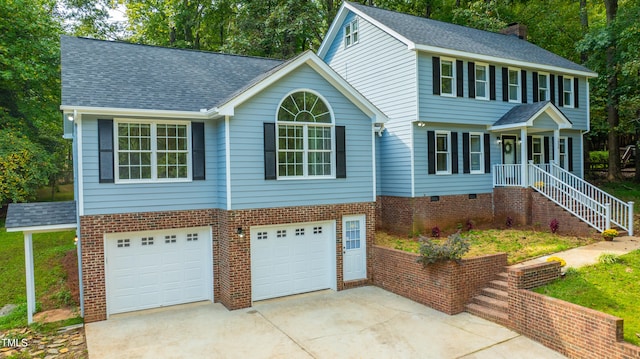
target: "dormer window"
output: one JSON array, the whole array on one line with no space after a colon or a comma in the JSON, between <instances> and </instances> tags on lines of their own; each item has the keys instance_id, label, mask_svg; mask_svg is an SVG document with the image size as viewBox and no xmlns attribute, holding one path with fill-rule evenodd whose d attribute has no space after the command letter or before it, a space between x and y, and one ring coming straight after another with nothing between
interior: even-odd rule
<instances>
[{"instance_id":1,"label":"dormer window","mask_svg":"<svg viewBox=\"0 0 640 359\"><path fill-rule=\"evenodd\" d=\"M455 60L451 59L446 59L442 58L440 62L440 74L441 96L456 96L456 85Z\"/></svg>"},{"instance_id":2,"label":"dormer window","mask_svg":"<svg viewBox=\"0 0 640 359\"><path fill-rule=\"evenodd\" d=\"M345 48L347 48L353 45L358 43L359 37L358 23L358 19L357 18L347 24L344 29L344 40Z\"/></svg>"}]
</instances>

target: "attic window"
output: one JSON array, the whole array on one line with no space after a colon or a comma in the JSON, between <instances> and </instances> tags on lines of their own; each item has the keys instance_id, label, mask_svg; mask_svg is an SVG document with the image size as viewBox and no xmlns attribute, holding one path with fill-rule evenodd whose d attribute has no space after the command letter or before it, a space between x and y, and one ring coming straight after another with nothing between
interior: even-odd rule
<instances>
[{"instance_id":1,"label":"attic window","mask_svg":"<svg viewBox=\"0 0 640 359\"><path fill-rule=\"evenodd\" d=\"M354 19L354 20L350 22L345 26L344 31L344 38L345 48L347 48L353 45L358 43L359 37L358 23L358 19Z\"/></svg>"}]
</instances>

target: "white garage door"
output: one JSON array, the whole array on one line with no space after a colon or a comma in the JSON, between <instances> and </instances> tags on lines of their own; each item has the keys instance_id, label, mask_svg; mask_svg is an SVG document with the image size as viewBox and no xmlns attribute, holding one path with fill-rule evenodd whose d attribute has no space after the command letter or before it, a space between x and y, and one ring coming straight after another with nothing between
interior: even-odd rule
<instances>
[{"instance_id":1,"label":"white garage door","mask_svg":"<svg viewBox=\"0 0 640 359\"><path fill-rule=\"evenodd\" d=\"M212 253L210 232L209 228L199 228L152 232L108 234L105 240L106 252L106 275L107 309L109 314L119 313L212 299Z\"/></svg>"},{"instance_id":2,"label":"white garage door","mask_svg":"<svg viewBox=\"0 0 640 359\"><path fill-rule=\"evenodd\" d=\"M254 301L307 292L330 288L335 289L335 231L333 222L291 224L283 226L251 227L251 238L252 301Z\"/></svg>"}]
</instances>

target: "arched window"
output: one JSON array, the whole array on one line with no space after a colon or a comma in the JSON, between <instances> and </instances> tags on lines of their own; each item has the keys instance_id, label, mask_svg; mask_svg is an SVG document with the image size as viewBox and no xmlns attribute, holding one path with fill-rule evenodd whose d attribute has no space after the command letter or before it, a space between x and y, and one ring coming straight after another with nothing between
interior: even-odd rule
<instances>
[{"instance_id":1,"label":"arched window","mask_svg":"<svg viewBox=\"0 0 640 359\"><path fill-rule=\"evenodd\" d=\"M286 96L279 107L277 115L277 163L278 177L284 178L289 177L329 177L333 176L334 163L332 163L334 147L334 126L331 112L324 100L314 93L306 91L299 91Z\"/></svg>"}]
</instances>

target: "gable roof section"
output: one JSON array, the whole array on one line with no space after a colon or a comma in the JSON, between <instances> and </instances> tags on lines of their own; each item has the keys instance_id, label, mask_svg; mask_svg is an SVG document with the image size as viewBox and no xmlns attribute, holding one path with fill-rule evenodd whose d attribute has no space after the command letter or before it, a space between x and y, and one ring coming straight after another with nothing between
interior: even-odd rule
<instances>
[{"instance_id":1,"label":"gable roof section","mask_svg":"<svg viewBox=\"0 0 640 359\"><path fill-rule=\"evenodd\" d=\"M548 101L529 104L524 104L518 105L512 108L489 128L492 130L505 130L526 127L532 127L535 120L543 113L548 114L558 126L559 129L567 129L572 127L572 123L554 104Z\"/></svg>"},{"instance_id":2,"label":"gable roof section","mask_svg":"<svg viewBox=\"0 0 640 359\"><path fill-rule=\"evenodd\" d=\"M256 94L301 66L305 64L312 68L346 97L351 101L362 111L369 116L373 117L374 123L383 123L387 121L387 116L355 89L345 80L315 54L311 51L307 51L299 55L266 73L259 76L238 91L222 104L214 109L219 115L233 115L235 107L241 104Z\"/></svg>"},{"instance_id":3,"label":"gable roof section","mask_svg":"<svg viewBox=\"0 0 640 359\"><path fill-rule=\"evenodd\" d=\"M553 71L560 71L572 74L590 77L595 77L597 74L582 66L515 36L491 32L396 12L345 1L340 9L325 38L318 52L321 58L325 56L330 45L340 31L340 27L349 11L353 12L407 45L409 49L421 50L443 55L473 58L479 60L517 66L531 67Z\"/></svg>"},{"instance_id":4,"label":"gable roof section","mask_svg":"<svg viewBox=\"0 0 640 359\"><path fill-rule=\"evenodd\" d=\"M242 56L200 51L159 47L118 42L61 36L62 106L166 110L171 111L198 111L212 108L257 76L281 64L280 60Z\"/></svg>"},{"instance_id":5,"label":"gable roof section","mask_svg":"<svg viewBox=\"0 0 640 359\"><path fill-rule=\"evenodd\" d=\"M68 201L66 202L52 202L30 203L11 203L8 207L5 225L8 232L13 232L24 231L28 232L47 231L73 229L77 227L76 206L75 201Z\"/></svg>"}]
</instances>

